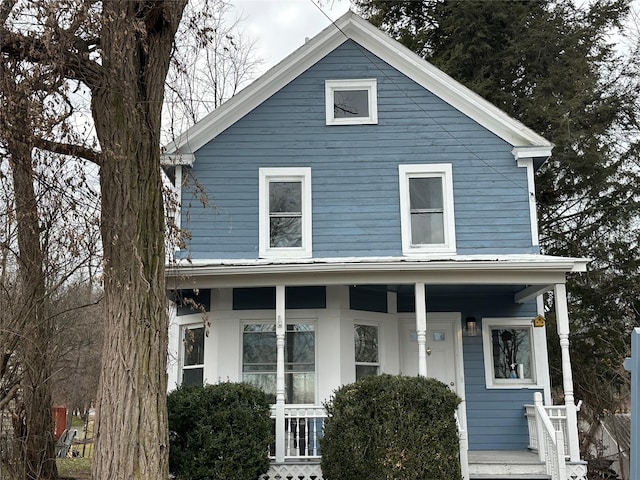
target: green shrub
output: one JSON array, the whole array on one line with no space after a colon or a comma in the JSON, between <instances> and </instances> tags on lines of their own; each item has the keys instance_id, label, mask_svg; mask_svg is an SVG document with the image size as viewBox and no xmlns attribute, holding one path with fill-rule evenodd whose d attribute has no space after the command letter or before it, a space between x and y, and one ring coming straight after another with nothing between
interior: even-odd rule
<instances>
[{"instance_id":1,"label":"green shrub","mask_svg":"<svg viewBox=\"0 0 640 480\"><path fill-rule=\"evenodd\" d=\"M263 392L252 385L240 383L225 383L216 385L180 387L168 395L170 443L169 467L171 473L181 480L255 480L269 469L268 449L273 440L269 405Z\"/></svg>"},{"instance_id":2,"label":"green shrub","mask_svg":"<svg viewBox=\"0 0 640 480\"><path fill-rule=\"evenodd\" d=\"M325 424L324 436L321 442L322 455L321 466L325 480L361 479L374 480L460 480L459 442L454 414L460 399L444 384L434 379L382 375L367 377L337 390L331 400L325 406L329 415Z\"/></svg>"}]
</instances>

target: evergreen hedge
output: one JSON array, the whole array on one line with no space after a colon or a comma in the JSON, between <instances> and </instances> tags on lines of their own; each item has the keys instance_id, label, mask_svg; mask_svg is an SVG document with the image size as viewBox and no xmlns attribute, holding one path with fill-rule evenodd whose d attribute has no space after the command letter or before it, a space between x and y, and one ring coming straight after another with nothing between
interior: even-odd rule
<instances>
[{"instance_id":1,"label":"evergreen hedge","mask_svg":"<svg viewBox=\"0 0 640 480\"><path fill-rule=\"evenodd\" d=\"M458 433L454 414L460 399L444 384L434 379L385 375L367 377L337 390L331 400L325 404L328 415L321 444L322 453L321 466L324 480L364 479L371 480L461 480Z\"/></svg>"},{"instance_id":2,"label":"evergreen hedge","mask_svg":"<svg viewBox=\"0 0 640 480\"><path fill-rule=\"evenodd\" d=\"M170 440L169 465L170 472L179 480L255 480L269 469L268 449L273 440L273 433L269 405L264 392L253 386L242 383L223 383L215 385L181 387L169 394L168 404Z\"/></svg>"}]
</instances>

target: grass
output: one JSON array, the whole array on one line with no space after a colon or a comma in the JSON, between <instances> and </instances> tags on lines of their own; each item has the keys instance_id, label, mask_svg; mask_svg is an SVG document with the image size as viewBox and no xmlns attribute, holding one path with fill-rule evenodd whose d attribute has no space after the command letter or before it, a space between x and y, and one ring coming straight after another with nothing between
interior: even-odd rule
<instances>
[{"instance_id":1,"label":"grass","mask_svg":"<svg viewBox=\"0 0 640 480\"><path fill-rule=\"evenodd\" d=\"M76 458L60 458L56 459L58 471L61 478L81 480L90 479L91 477L91 465L92 459L89 457L85 458L80 457Z\"/></svg>"},{"instance_id":2,"label":"grass","mask_svg":"<svg viewBox=\"0 0 640 480\"><path fill-rule=\"evenodd\" d=\"M93 435L93 419L89 421L87 436L89 440L85 445L83 443L85 422L80 418L73 416L71 423L71 428L75 428L78 432L76 439L71 448L84 457L62 458L56 459L59 474L61 478L80 480L87 480L91 478L91 468L94 446L92 439Z\"/></svg>"}]
</instances>

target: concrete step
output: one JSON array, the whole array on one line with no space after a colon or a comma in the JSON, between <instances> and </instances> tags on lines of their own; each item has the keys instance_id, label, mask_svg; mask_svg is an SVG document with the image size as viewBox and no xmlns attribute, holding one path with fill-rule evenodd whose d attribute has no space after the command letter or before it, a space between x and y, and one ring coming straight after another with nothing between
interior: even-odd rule
<instances>
[{"instance_id":1,"label":"concrete step","mask_svg":"<svg viewBox=\"0 0 640 480\"><path fill-rule=\"evenodd\" d=\"M469 465L469 475L472 480L540 480L551 478L546 473L545 465L539 461L537 454L527 451L468 451Z\"/></svg>"}]
</instances>

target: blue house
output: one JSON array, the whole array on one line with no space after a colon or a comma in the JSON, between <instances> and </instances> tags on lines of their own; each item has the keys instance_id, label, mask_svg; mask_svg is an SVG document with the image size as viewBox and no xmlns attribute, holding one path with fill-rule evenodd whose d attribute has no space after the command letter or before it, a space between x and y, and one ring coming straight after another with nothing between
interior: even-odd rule
<instances>
[{"instance_id":1,"label":"blue house","mask_svg":"<svg viewBox=\"0 0 640 480\"><path fill-rule=\"evenodd\" d=\"M566 274L586 270L586 259L540 255L533 174L552 153L552 144L428 63L354 14L349 12L169 145L163 163L177 187L180 204L174 221L190 234L177 262L168 267L168 287L180 293L171 318L169 384L247 381L262 387L272 398L276 442L271 452L272 466L267 478L321 479L319 440L325 415L322 404L338 386L378 373L430 376L443 381L463 399L457 412L464 478L523 478L586 479L586 466L579 458L576 413L569 353ZM563 370L563 405L552 405L542 293L554 292ZM208 328L189 298L207 310Z\"/></svg>"}]
</instances>

